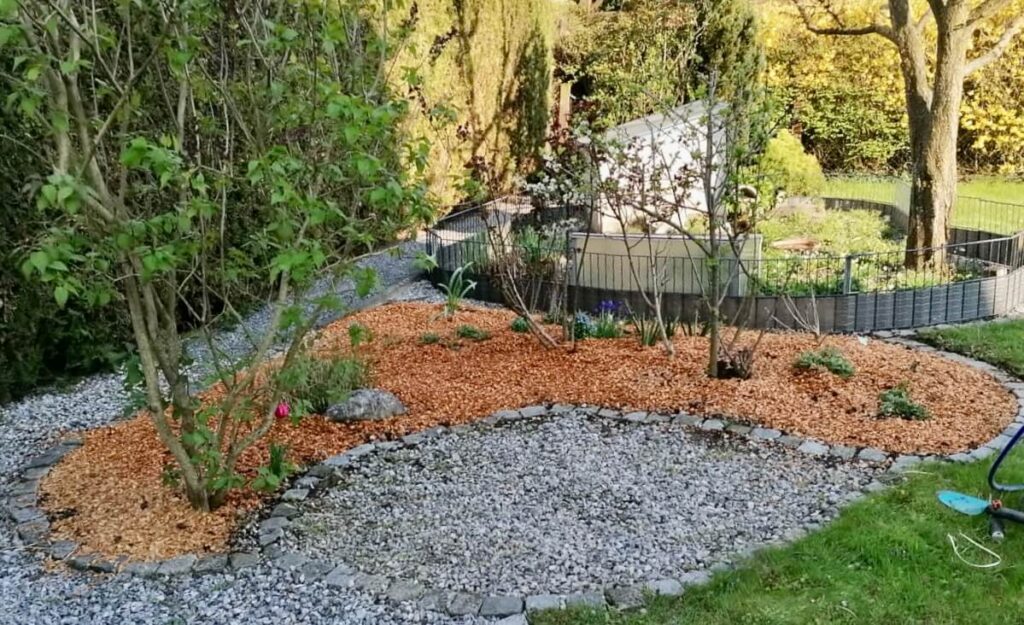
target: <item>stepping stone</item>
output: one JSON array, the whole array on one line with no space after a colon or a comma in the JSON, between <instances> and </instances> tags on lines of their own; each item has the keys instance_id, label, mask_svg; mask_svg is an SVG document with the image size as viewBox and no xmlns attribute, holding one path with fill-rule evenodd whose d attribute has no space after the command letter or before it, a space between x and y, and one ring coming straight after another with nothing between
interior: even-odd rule
<instances>
[{"instance_id":1,"label":"stepping stone","mask_svg":"<svg viewBox=\"0 0 1024 625\"><path fill-rule=\"evenodd\" d=\"M213 555L199 559L193 568L193 574L200 575L223 572L228 567L229 561L228 556L224 555Z\"/></svg>"},{"instance_id":2,"label":"stepping stone","mask_svg":"<svg viewBox=\"0 0 1024 625\"><path fill-rule=\"evenodd\" d=\"M325 578L325 583L329 586L347 588L353 586L356 573L355 569L343 564L334 568Z\"/></svg>"},{"instance_id":3,"label":"stepping stone","mask_svg":"<svg viewBox=\"0 0 1024 625\"><path fill-rule=\"evenodd\" d=\"M725 424L722 420L718 419L708 419L702 423L701 428L705 430L712 431L720 431L725 428Z\"/></svg>"},{"instance_id":4,"label":"stepping stone","mask_svg":"<svg viewBox=\"0 0 1024 625\"><path fill-rule=\"evenodd\" d=\"M520 597L506 596L489 596L484 598L479 609L480 616L506 616L521 613L524 605L523 601Z\"/></svg>"},{"instance_id":5,"label":"stepping stone","mask_svg":"<svg viewBox=\"0 0 1024 625\"><path fill-rule=\"evenodd\" d=\"M677 425L688 426L698 426L703 423L704 419L693 415L685 414L680 414L673 419L673 423Z\"/></svg>"},{"instance_id":6,"label":"stepping stone","mask_svg":"<svg viewBox=\"0 0 1024 625\"><path fill-rule=\"evenodd\" d=\"M857 458L868 462L879 463L887 461L889 457L888 454L883 451L876 448L872 448L868 447L863 449L857 454Z\"/></svg>"},{"instance_id":7,"label":"stepping stone","mask_svg":"<svg viewBox=\"0 0 1024 625\"><path fill-rule=\"evenodd\" d=\"M298 513L298 509L294 506L288 503L280 503L275 507L271 513L271 517L279 517L290 518L296 516Z\"/></svg>"},{"instance_id":8,"label":"stepping stone","mask_svg":"<svg viewBox=\"0 0 1024 625\"><path fill-rule=\"evenodd\" d=\"M394 602L399 602L413 601L422 598L426 592L425 587L413 581L397 580L390 585L385 593L388 599Z\"/></svg>"},{"instance_id":9,"label":"stepping stone","mask_svg":"<svg viewBox=\"0 0 1024 625\"><path fill-rule=\"evenodd\" d=\"M529 406L520 409L519 412L522 418L534 418L543 416L548 413L547 407L542 405L535 405Z\"/></svg>"},{"instance_id":10,"label":"stepping stone","mask_svg":"<svg viewBox=\"0 0 1024 625\"><path fill-rule=\"evenodd\" d=\"M681 583L674 579L662 579L645 583L645 588L656 595L667 596L677 596L683 593L683 587Z\"/></svg>"},{"instance_id":11,"label":"stepping stone","mask_svg":"<svg viewBox=\"0 0 1024 625\"><path fill-rule=\"evenodd\" d=\"M744 436L749 434L752 430L752 428L748 426L740 424L731 424L726 427L726 431L738 435Z\"/></svg>"},{"instance_id":12,"label":"stepping stone","mask_svg":"<svg viewBox=\"0 0 1024 625\"><path fill-rule=\"evenodd\" d=\"M857 453L857 449L854 447L842 445L834 445L830 451L830 455L845 460L849 460L854 458Z\"/></svg>"},{"instance_id":13,"label":"stepping stone","mask_svg":"<svg viewBox=\"0 0 1024 625\"><path fill-rule=\"evenodd\" d=\"M582 607L601 608L606 606L606 602L603 594L598 592L590 592L586 593L576 593L565 596L565 605L567 608L572 607Z\"/></svg>"},{"instance_id":14,"label":"stepping stone","mask_svg":"<svg viewBox=\"0 0 1024 625\"><path fill-rule=\"evenodd\" d=\"M783 435L774 440L778 441L777 442L789 447L796 448L804 443L804 439L797 437L789 435Z\"/></svg>"},{"instance_id":15,"label":"stepping stone","mask_svg":"<svg viewBox=\"0 0 1024 625\"><path fill-rule=\"evenodd\" d=\"M706 571L692 571L685 573L679 578L683 586L695 586L704 584L711 580L711 575Z\"/></svg>"},{"instance_id":16,"label":"stepping stone","mask_svg":"<svg viewBox=\"0 0 1024 625\"><path fill-rule=\"evenodd\" d=\"M645 604L644 587L634 585L632 586L617 587L606 589L605 594L608 603L617 608L623 610L638 608Z\"/></svg>"},{"instance_id":17,"label":"stepping stone","mask_svg":"<svg viewBox=\"0 0 1024 625\"><path fill-rule=\"evenodd\" d=\"M304 500L308 497L310 490L303 488L295 488L285 491L281 497L282 501L287 502L299 502Z\"/></svg>"},{"instance_id":18,"label":"stepping stone","mask_svg":"<svg viewBox=\"0 0 1024 625\"><path fill-rule=\"evenodd\" d=\"M271 532L276 530L279 531L290 526L291 522L285 516L273 516L260 522L259 527L259 532L262 534Z\"/></svg>"},{"instance_id":19,"label":"stepping stone","mask_svg":"<svg viewBox=\"0 0 1024 625\"><path fill-rule=\"evenodd\" d=\"M182 575L190 572L198 560L197 556L190 554L167 560L160 564L157 574L161 576L171 576Z\"/></svg>"},{"instance_id":20,"label":"stepping stone","mask_svg":"<svg viewBox=\"0 0 1024 625\"><path fill-rule=\"evenodd\" d=\"M816 441L806 440L797 448L797 451L812 456L822 456L828 454L829 450L829 446Z\"/></svg>"},{"instance_id":21,"label":"stepping stone","mask_svg":"<svg viewBox=\"0 0 1024 625\"><path fill-rule=\"evenodd\" d=\"M121 572L126 575L144 578L151 578L156 576L159 568L159 563L151 562L130 562L123 567Z\"/></svg>"},{"instance_id":22,"label":"stepping stone","mask_svg":"<svg viewBox=\"0 0 1024 625\"><path fill-rule=\"evenodd\" d=\"M236 552L229 555L230 566L234 570L239 570L252 567L258 565L260 560L260 554L253 552Z\"/></svg>"},{"instance_id":23,"label":"stepping stone","mask_svg":"<svg viewBox=\"0 0 1024 625\"><path fill-rule=\"evenodd\" d=\"M751 435L753 438L761 440L774 440L780 438L782 434L781 430L757 427L752 430Z\"/></svg>"},{"instance_id":24,"label":"stepping stone","mask_svg":"<svg viewBox=\"0 0 1024 625\"><path fill-rule=\"evenodd\" d=\"M483 600L479 595L464 593L455 593L449 600L446 606L446 612L453 616L464 616L475 615L479 613Z\"/></svg>"},{"instance_id":25,"label":"stepping stone","mask_svg":"<svg viewBox=\"0 0 1024 625\"><path fill-rule=\"evenodd\" d=\"M526 612L530 613L547 610L555 610L563 608L563 597L559 595L545 594L541 595L532 595L525 598L525 608Z\"/></svg>"}]
</instances>

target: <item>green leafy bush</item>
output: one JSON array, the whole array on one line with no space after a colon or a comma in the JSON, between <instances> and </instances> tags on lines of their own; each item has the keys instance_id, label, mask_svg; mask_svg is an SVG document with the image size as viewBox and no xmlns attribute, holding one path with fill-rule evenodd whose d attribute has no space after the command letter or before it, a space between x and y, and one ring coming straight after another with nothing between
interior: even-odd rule
<instances>
[{"instance_id":1,"label":"green leafy bush","mask_svg":"<svg viewBox=\"0 0 1024 625\"><path fill-rule=\"evenodd\" d=\"M895 417L910 420L928 420L931 416L929 411L922 405L912 399L906 382L886 390L879 395L879 416L888 418Z\"/></svg>"},{"instance_id":2,"label":"green leafy bush","mask_svg":"<svg viewBox=\"0 0 1024 625\"><path fill-rule=\"evenodd\" d=\"M788 130L783 129L775 137L770 140L761 159L761 170L772 190L780 189L793 196L818 196L823 192L826 182L820 163L814 155L805 152L800 140Z\"/></svg>"},{"instance_id":3,"label":"green leafy bush","mask_svg":"<svg viewBox=\"0 0 1024 625\"><path fill-rule=\"evenodd\" d=\"M520 316L515 318L511 323L510 327L513 332L521 333L525 333L530 331L530 325L527 319Z\"/></svg>"},{"instance_id":4,"label":"green leafy bush","mask_svg":"<svg viewBox=\"0 0 1024 625\"><path fill-rule=\"evenodd\" d=\"M432 332L428 332L421 335L419 341L421 345L429 345L436 344L441 342L441 337L439 334Z\"/></svg>"},{"instance_id":5,"label":"green leafy bush","mask_svg":"<svg viewBox=\"0 0 1024 625\"><path fill-rule=\"evenodd\" d=\"M808 370L813 369L824 369L842 378L847 379L853 376L855 372L854 366L841 351L833 347L825 347L815 351L804 351L797 359L795 366L800 369Z\"/></svg>"},{"instance_id":6,"label":"green leafy bush","mask_svg":"<svg viewBox=\"0 0 1024 625\"><path fill-rule=\"evenodd\" d=\"M492 336L489 332L471 325L463 324L456 329L456 335L461 338L476 341L483 341L488 339Z\"/></svg>"}]
</instances>

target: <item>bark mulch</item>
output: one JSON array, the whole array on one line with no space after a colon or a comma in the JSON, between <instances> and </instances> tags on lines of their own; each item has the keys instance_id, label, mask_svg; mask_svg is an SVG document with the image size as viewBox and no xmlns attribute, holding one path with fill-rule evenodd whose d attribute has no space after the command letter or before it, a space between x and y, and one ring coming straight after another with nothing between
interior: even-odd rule
<instances>
[{"instance_id":1,"label":"bark mulch","mask_svg":"<svg viewBox=\"0 0 1024 625\"><path fill-rule=\"evenodd\" d=\"M476 309L461 310L454 321L440 319L436 305L394 304L355 314L324 329L317 344L324 351L348 351L348 325L358 321L372 330L373 340L360 348L370 363L375 385L396 393L408 407L408 415L381 423L337 426L319 417L308 417L297 426L280 421L266 440L289 444L292 460L310 464L372 439L394 438L429 427L470 422L502 409L543 402L585 403L615 408L720 415L831 442L909 453L949 453L973 447L993 438L1011 422L1016 411L1016 400L991 377L960 364L898 346L848 337L828 337L824 343L840 349L857 369L848 381L824 372L796 371L792 365L800 352L817 347L813 336L798 333L768 334L761 343L752 380L708 380L704 374L707 340L697 337L676 337L677 357L669 359L660 347L641 348L634 338L582 341L574 352L563 346L546 351L532 336L510 331L511 312ZM220 509L208 515L196 512L160 478L169 460L145 414L131 420L89 432L82 447L57 466L43 483L44 502L53 519L55 537L78 541L88 551L140 560L167 558L180 554L224 551L237 521L264 501L258 494L240 490ZM913 398L928 408L933 417L925 422L876 418L879 392L902 383L907 384ZM491 332L492 338L479 342L456 338L456 329L465 323ZM242 457L241 469L250 475L265 460L266 444ZM429 331L443 336L441 343L424 345L419 338Z\"/></svg>"}]
</instances>

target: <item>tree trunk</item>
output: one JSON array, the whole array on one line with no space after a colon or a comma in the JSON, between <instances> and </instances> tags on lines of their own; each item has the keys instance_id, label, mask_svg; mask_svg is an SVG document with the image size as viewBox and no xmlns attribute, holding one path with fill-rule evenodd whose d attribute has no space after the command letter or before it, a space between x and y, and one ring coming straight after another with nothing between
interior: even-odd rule
<instances>
[{"instance_id":1,"label":"tree trunk","mask_svg":"<svg viewBox=\"0 0 1024 625\"><path fill-rule=\"evenodd\" d=\"M964 4L951 4L935 15L937 34L933 87L927 85L927 65L919 33L908 26L910 16L905 7L893 15L893 23L901 53L901 67L905 82L912 158L912 183L905 265L908 269L941 268L946 262L947 229L956 198L957 172L957 144L967 53L971 41L969 33L957 26L965 22L969 8Z\"/></svg>"},{"instance_id":2,"label":"tree trunk","mask_svg":"<svg viewBox=\"0 0 1024 625\"><path fill-rule=\"evenodd\" d=\"M927 266L938 267L945 263L948 221L956 198L956 151L937 149L933 142L916 160L913 166L910 215L905 266L910 269L922 269ZM955 136L955 129L943 131L936 129L932 132L942 132Z\"/></svg>"}]
</instances>

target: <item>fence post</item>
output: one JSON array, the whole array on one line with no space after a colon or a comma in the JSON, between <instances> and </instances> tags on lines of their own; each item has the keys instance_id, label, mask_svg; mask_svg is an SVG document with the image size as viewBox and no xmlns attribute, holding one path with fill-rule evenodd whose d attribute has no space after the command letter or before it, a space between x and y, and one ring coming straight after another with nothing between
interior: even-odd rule
<instances>
[{"instance_id":1,"label":"fence post","mask_svg":"<svg viewBox=\"0 0 1024 625\"><path fill-rule=\"evenodd\" d=\"M855 255L845 255L843 282L843 295L849 295L852 290L852 282L853 278L852 273L853 267L853 263L855 259Z\"/></svg>"}]
</instances>

